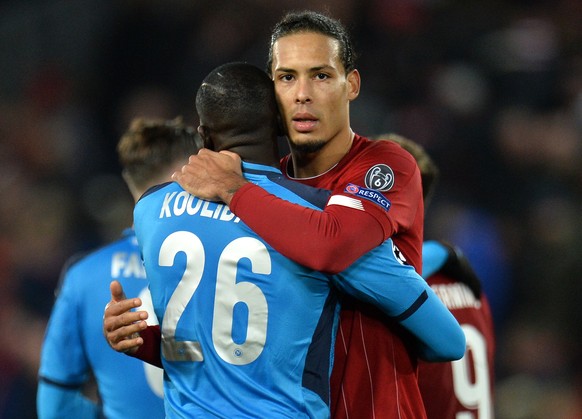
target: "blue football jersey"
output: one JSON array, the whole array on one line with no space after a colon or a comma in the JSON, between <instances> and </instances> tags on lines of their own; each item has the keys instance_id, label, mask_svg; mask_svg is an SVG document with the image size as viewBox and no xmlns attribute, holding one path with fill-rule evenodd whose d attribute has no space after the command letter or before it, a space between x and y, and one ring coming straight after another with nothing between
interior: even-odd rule
<instances>
[{"instance_id":1,"label":"blue football jersey","mask_svg":"<svg viewBox=\"0 0 582 419\"><path fill-rule=\"evenodd\" d=\"M105 305L110 301L109 283L115 279L120 281L128 297L144 297L144 310L148 297L146 276L133 230L125 230L123 238L94 252L71 264L64 270L61 287L54 305L46 331L41 355L39 396L37 402L40 412L49 412L55 408L51 391L80 389L93 373L96 380L102 405L102 414L108 418L149 417L148 418L164 417L163 398L162 370L110 349L103 335L103 314ZM59 412L59 417L77 417L73 412Z\"/></svg>"},{"instance_id":2,"label":"blue football jersey","mask_svg":"<svg viewBox=\"0 0 582 419\"><path fill-rule=\"evenodd\" d=\"M165 372L166 414L171 417L280 418L328 417L329 378L338 310L335 293L331 292L330 281L327 276L303 267L280 255L258 237L223 204L201 200L187 193L176 183L170 183L147 194L138 201L134 213L135 228L146 267L155 312L160 321L162 333L162 360ZM269 178L283 178L276 168L245 164L245 176L276 195L306 205L310 204Z\"/></svg>"},{"instance_id":3,"label":"blue football jersey","mask_svg":"<svg viewBox=\"0 0 582 419\"><path fill-rule=\"evenodd\" d=\"M138 202L134 212L135 228L150 284L154 308L162 328L162 360L165 371L166 414L171 417L308 417L324 418L329 416L329 376L332 364L338 311L336 288L375 304L413 331L424 335L437 357L453 346L465 345L458 339L446 342L451 334L442 333L438 326L460 329L452 316L413 268L397 257L399 253L390 240L362 257L341 274L331 277L301 266L280 255L252 231L223 204L198 199L185 191L176 183L169 183L148 191ZM303 206L322 209L329 194L288 181L274 168L244 163L243 172L246 178L274 195Z\"/></svg>"}]
</instances>

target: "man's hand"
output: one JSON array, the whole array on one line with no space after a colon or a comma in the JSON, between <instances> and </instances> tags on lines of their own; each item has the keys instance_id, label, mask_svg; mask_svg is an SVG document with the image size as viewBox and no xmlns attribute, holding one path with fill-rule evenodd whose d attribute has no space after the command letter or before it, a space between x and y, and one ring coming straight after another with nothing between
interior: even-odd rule
<instances>
[{"instance_id":1,"label":"man's hand","mask_svg":"<svg viewBox=\"0 0 582 419\"><path fill-rule=\"evenodd\" d=\"M182 167L181 171L176 172L172 175L172 179L177 182L188 192L200 198L212 201L222 201L228 205L236 191L247 182L242 176L241 162L240 158L237 154L226 151L216 152L206 149L201 149L197 155L190 156L188 164Z\"/></svg>"},{"instance_id":2,"label":"man's hand","mask_svg":"<svg viewBox=\"0 0 582 419\"><path fill-rule=\"evenodd\" d=\"M127 299L121 285L118 281L112 281L110 285L111 301L106 305L103 320L103 332L107 342L116 351L126 353L134 354L143 343L143 339L140 337L139 332L147 327L146 320L149 314L145 311L129 311L142 305L141 299L137 298Z\"/></svg>"}]
</instances>

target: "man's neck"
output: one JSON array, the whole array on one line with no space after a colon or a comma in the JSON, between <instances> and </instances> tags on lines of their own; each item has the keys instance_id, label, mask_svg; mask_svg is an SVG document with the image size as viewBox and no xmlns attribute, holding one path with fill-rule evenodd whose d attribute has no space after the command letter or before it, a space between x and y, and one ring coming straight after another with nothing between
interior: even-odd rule
<instances>
[{"instance_id":1,"label":"man's neck","mask_svg":"<svg viewBox=\"0 0 582 419\"><path fill-rule=\"evenodd\" d=\"M353 142L354 134L350 129L348 139L340 142L330 142L325 145L323 149L313 153L302 153L295 150L291 150L291 160L293 168L293 177L298 178L308 178L317 176L322 174L333 168L350 150Z\"/></svg>"}]
</instances>

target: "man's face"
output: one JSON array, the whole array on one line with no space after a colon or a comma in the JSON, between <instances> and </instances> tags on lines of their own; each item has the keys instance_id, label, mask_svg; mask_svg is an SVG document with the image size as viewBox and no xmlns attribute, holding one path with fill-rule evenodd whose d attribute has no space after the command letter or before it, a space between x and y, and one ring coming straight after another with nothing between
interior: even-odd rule
<instances>
[{"instance_id":1,"label":"man's face","mask_svg":"<svg viewBox=\"0 0 582 419\"><path fill-rule=\"evenodd\" d=\"M346 75L339 57L339 44L337 40L318 33L308 32L285 36L277 40L273 46L273 54L272 71L277 98L284 123L292 148L304 152L315 152L336 138L348 140L350 135L349 118L349 102L358 96L360 83L359 74L355 70Z\"/></svg>"}]
</instances>

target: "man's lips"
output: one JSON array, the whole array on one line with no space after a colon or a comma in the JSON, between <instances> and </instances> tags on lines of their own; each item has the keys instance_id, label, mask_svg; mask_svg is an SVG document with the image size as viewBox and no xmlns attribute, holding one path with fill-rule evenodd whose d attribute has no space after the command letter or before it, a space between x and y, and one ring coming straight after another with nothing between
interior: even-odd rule
<instances>
[{"instance_id":1,"label":"man's lips","mask_svg":"<svg viewBox=\"0 0 582 419\"><path fill-rule=\"evenodd\" d=\"M313 130L318 122L319 121L313 120L292 120L292 125L295 131L300 132L309 132Z\"/></svg>"},{"instance_id":2,"label":"man's lips","mask_svg":"<svg viewBox=\"0 0 582 419\"><path fill-rule=\"evenodd\" d=\"M315 128L318 123L318 119L311 115L295 115L292 120L292 125L294 130L298 132L309 132L315 129Z\"/></svg>"}]
</instances>

